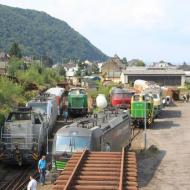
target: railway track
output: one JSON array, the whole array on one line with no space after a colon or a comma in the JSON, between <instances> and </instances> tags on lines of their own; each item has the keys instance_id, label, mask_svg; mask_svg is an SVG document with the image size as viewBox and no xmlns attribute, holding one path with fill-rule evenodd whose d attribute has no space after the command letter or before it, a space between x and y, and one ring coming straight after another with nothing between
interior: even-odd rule
<instances>
[{"instance_id":1,"label":"railway track","mask_svg":"<svg viewBox=\"0 0 190 190\"><path fill-rule=\"evenodd\" d=\"M69 161L65 169L57 179L54 186L53 186L52 190L112 190L138 190L137 175L137 168L136 157L135 153L126 151L123 147L122 152L91 152L87 150L80 152L74 154Z\"/></svg>"},{"instance_id":2,"label":"railway track","mask_svg":"<svg viewBox=\"0 0 190 190\"><path fill-rule=\"evenodd\" d=\"M8 180L6 179L5 178L3 182L1 182L0 190L22 190L26 189L27 185L29 181L29 176L32 175L37 179L38 177L38 173L34 171L31 167L26 168L28 169L21 169L16 172L16 174L8 176L9 178Z\"/></svg>"}]
</instances>

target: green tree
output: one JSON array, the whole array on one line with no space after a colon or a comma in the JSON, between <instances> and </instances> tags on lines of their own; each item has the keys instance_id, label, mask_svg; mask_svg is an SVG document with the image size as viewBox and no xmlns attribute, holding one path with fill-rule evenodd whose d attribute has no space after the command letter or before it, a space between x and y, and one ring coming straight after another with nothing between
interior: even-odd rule
<instances>
[{"instance_id":1,"label":"green tree","mask_svg":"<svg viewBox=\"0 0 190 190\"><path fill-rule=\"evenodd\" d=\"M17 58L13 57L9 60L8 67L8 74L11 76L16 76L16 72L19 70L26 70L26 64L21 60Z\"/></svg>"},{"instance_id":2,"label":"green tree","mask_svg":"<svg viewBox=\"0 0 190 190\"><path fill-rule=\"evenodd\" d=\"M75 76L78 77L80 77L82 73L82 71L80 67L76 72Z\"/></svg>"},{"instance_id":3,"label":"green tree","mask_svg":"<svg viewBox=\"0 0 190 190\"><path fill-rule=\"evenodd\" d=\"M128 64L127 61L126 57L123 57L122 62L123 64L127 65Z\"/></svg>"},{"instance_id":4,"label":"green tree","mask_svg":"<svg viewBox=\"0 0 190 190\"><path fill-rule=\"evenodd\" d=\"M66 72L63 65L59 65L57 69L58 72L60 76L66 76Z\"/></svg>"},{"instance_id":5,"label":"green tree","mask_svg":"<svg viewBox=\"0 0 190 190\"><path fill-rule=\"evenodd\" d=\"M135 63L135 66L139 67L137 66L141 67L144 67L145 65L145 63L143 61L139 60L139 61Z\"/></svg>"},{"instance_id":6,"label":"green tree","mask_svg":"<svg viewBox=\"0 0 190 190\"><path fill-rule=\"evenodd\" d=\"M52 67L53 65L53 59L49 58L51 57L46 56L42 56L42 64L46 67Z\"/></svg>"},{"instance_id":7,"label":"green tree","mask_svg":"<svg viewBox=\"0 0 190 190\"><path fill-rule=\"evenodd\" d=\"M22 55L21 50L18 44L19 43L14 42L11 47L10 52L9 50L9 55L12 57L16 57L20 59L21 57L22 59Z\"/></svg>"}]
</instances>

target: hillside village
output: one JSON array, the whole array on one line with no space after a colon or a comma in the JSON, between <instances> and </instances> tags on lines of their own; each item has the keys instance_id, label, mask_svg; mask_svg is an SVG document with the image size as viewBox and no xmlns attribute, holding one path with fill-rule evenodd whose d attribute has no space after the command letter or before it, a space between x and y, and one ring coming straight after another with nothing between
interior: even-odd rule
<instances>
[{"instance_id":1,"label":"hillside village","mask_svg":"<svg viewBox=\"0 0 190 190\"><path fill-rule=\"evenodd\" d=\"M95 76L99 77L105 81L111 81L115 83L129 84L133 84L136 79L140 78L145 80L154 81L162 85L173 86L179 85L184 86L185 84L190 82L190 66L185 63L181 65L176 65L163 61L158 62L154 62L149 65L145 65L143 61L136 59L131 60L126 63L126 59L122 59L116 55L103 62L92 62L87 60L83 61L75 60L70 59L68 62L49 65L54 69L60 70L67 80L71 81L75 86L82 79L88 78L91 76ZM0 54L0 74L7 74L7 70L8 64L10 58L9 54L2 52ZM32 64L34 61L33 57L28 56L24 56L22 59L24 63L28 64ZM35 63L42 63L42 60L35 60Z\"/></svg>"}]
</instances>

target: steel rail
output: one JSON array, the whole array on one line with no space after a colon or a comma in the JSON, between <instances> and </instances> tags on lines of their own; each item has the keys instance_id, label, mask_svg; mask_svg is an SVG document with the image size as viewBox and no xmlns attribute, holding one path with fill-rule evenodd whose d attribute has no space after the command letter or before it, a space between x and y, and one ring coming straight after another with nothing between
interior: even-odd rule
<instances>
[{"instance_id":1,"label":"steel rail","mask_svg":"<svg viewBox=\"0 0 190 190\"><path fill-rule=\"evenodd\" d=\"M125 156L125 149L123 146L122 150L121 161L120 176L119 186L118 190L123 190L123 184L124 170Z\"/></svg>"}]
</instances>

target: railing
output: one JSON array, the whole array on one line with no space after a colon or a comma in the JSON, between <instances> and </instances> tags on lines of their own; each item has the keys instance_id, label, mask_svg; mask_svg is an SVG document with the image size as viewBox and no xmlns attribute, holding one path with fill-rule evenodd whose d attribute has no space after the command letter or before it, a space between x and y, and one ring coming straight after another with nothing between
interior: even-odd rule
<instances>
[{"instance_id":1,"label":"railing","mask_svg":"<svg viewBox=\"0 0 190 190\"><path fill-rule=\"evenodd\" d=\"M63 190L68 190L72 188L70 187L75 176L77 171L78 171L79 168L81 164L85 158L88 151L86 148L81 155L74 169L67 182Z\"/></svg>"},{"instance_id":2,"label":"railing","mask_svg":"<svg viewBox=\"0 0 190 190\"><path fill-rule=\"evenodd\" d=\"M15 145L19 145L17 146L21 149L27 149L32 148L32 145L37 144L38 144L38 139L37 137L33 135L29 136L27 136L24 134L19 134L19 136L16 134L3 134L1 137L3 142L6 146L6 149L11 149L15 148ZM21 142L14 142L14 140L18 140L16 139L23 141Z\"/></svg>"},{"instance_id":3,"label":"railing","mask_svg":"<svg viewBox=\"0 0 190 190\"><path fill-rule=\"evenodd\" d=\"M123 185L124 171L125 157L125 149L123 146L122 150L121 165L120 170L120 174L119 189L117 190L123 190Z\"/></svg>"}]
</instances>

